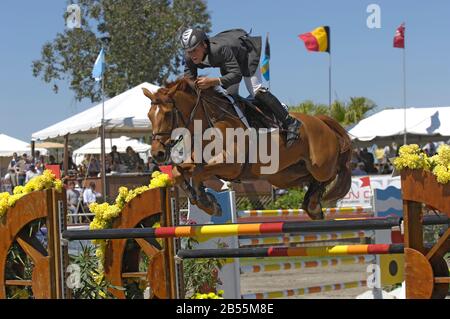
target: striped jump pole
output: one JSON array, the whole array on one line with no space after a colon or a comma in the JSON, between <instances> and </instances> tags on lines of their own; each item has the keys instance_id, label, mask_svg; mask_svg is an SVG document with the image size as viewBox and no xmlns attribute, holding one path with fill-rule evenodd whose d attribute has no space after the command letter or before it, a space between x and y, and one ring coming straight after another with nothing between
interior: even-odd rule
<instances>
[{"instance_id":1,"label":"striped jump pole","mask_svg":"<svg viewBox=\"0 0 450 319\"><path fill-rule=\"evenodd\" d=\"M244 266L240 267L241 274L250 273L255 273L287 270L309 268L336 267L336 266L345 265L366 264L371 263L375 261L375 256L350 256L348 257L340 257L328 258L319 260L315 260L295 262L260 264L256 264Z\"/></svg>"},{"instance_id":2,"label":"striped jump pole","mask_svg":"<svg viewBox=\"0 0 450 319\"><path fill-rule=\"evenodd\" d=\"M207 225L183 226L170 227L148 228L111 229L95 230L67 230L63 232L63 238L67 240L119 239L138 238L168 238L191 237L218 237L244 235L278 234L283 233L324 232L388 229L400 225L401 217L386 217L384 218L359 218L341 219L321 221L293 222L254 223ZM423 220L423 225L440 224L448 224L450 219L446 216L444 217L438 216L426 216Z\"/></svg>"},{"instance_id":3,"label":"striped jump pole","mask_svg":"<svg viewBox=\"0 0 450 319\"><path fill-rule=\"evenodd\" d=\"M341 245L329 246L307 247L277 247L259 248L213 249L178 250L177 256L183 259L202 258L238 258L271 257L304 257L309 256L313 257L326 256L363 255L401 254L404 254L404 244L370 244L368 245Z\"/></svg>"},{"instance_id":4,"label":"striped jump pole","mask_svg":"<svg viewBox=\"0 0 450 319\"><path fill-rule=\"evenodd\" d=\"M248 210L238 211L237 214L239 218L258 217L290 217L307 216L307 212L302 209L276 209L272 210ZM341 214L358 213L363 213L372 212L372 207L367 207L356 206L354 207L328 208L323 208L322 210L324 214L329 215Z\"/></svg>"},{"instance_id":5,"label":"striped jump pole","mask_svg":"<svg viewBox=\"0 0 450 319\"><path fill-rule=\"evenodd\" d=\"M266 245L281 244L290 244L312 242L329 241L334 240L351 239L371 237L375 234L371 231L361 231L357 232L347 232L339 233L323 234L301 235L291 235L273 237L245 238L239 238L239 245L243 247L248 246Z\"/></svg>"},{"instance_id":6,"label":"striped jump pole","mask_svg":"<svg viewBox=\"0 0 450 319\"><path fill-rule=\"evenodd\" d=\"M240 297L243 299L265 299L284 298L294 296L309 295L307 294L320 293L348 289L362 287L366 287L368 283L364 280L360 280L362 281L357 281L341 283L316 286L304 288L295 289L291 289L279 291L266 292L249 294L245 294Z\"/></svg>"},{"instance_id":7,"label":"striped jump pole","mask_svg":"<svg viewBox=\"0 0 450 319\"><path fill-rule=\"evenodd\" d=\"M69 240L117 239L138 238L167 238L190 237L218 237L244 235L278 234L283 233L322 232L361 230L389 229L400 225L401 217L390 217L386 218L356 219L331 220L323 221L293 222L255 223L228 224L206 225L181 226L171 227L147 228L115 229L91 230L67 230L63 232L63 238Z\"/></svg>"}]
</instances>

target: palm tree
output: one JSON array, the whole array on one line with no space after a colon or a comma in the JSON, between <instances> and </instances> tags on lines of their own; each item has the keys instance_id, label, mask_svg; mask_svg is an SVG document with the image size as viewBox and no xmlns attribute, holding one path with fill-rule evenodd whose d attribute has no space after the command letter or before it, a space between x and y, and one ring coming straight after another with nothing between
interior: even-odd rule
<instances>
[{"instance_id":1,"label":"palm tree","mask_svg":"<svg viewBox=\"0 0 450 319\"><path fill-rule=\"evenodd\" d=\"M323 104L316 104L310 100L303 102L296 106L288 108L292 112L296 112L313 115L324 114L336 119L342 126L348 126L357 123L363 119L367 113L375 108L376 104L368 98L362 97L352 97L348 103L337 100L332 104L331 108Z\"/></svg>"}]
</instances>

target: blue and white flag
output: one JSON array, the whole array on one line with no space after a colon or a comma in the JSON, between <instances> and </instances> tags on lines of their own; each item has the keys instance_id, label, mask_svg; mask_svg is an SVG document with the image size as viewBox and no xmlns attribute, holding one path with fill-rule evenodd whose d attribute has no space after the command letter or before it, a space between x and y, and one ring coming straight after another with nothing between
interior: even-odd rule
<instances>
[{"instance_id":1,"label":"blue and white flag","mask_svg":"<svg viewBox=\"0 0 450 319\"><path fill-rule=\"evenodd\" d=\"M96 80L94 81L99 81L102 79L104 70L105 68L105 58L104 49L102 48L95 62L92 72L92 77Z\"/></svg>"}]
</instances>

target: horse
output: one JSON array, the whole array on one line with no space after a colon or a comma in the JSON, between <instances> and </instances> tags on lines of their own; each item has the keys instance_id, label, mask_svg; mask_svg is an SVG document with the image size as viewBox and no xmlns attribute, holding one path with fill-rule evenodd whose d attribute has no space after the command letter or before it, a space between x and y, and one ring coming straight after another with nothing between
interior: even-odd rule
<instances>
[{"instance_id":1,"label":"horse","mask_svg":"<svg viewBox=\"0 0 450 319\"><path fill-rule=\"evenodd\" d=\"M172 136L176 129L183 129L194 135L195 123L201 124L201 134L205 133L207 129L213 129L222 140L228 142L220 149L215 149L210 159L192 160L208 147L207 141L201 141L200 145L194 145L192 153L181 162L173 164L173 182L184 191L191 202L211 215L220 216L222 212L220 206L212 195L206 192L203 182L214 177L227 181L238 181L260 179L266 180L275 187L286 188L308 186L302 206L312 220L323 220L322 201L332 201L345 197L351 186L351 141L345 129L335 120L325 115L310 116L306 114L289 113L302 122L299 132L299 138L287 149L282 130L268 130L255 138L273 152L278 151L278 165L277 170L268 174L262 172L267 163L248 149L253 137L246 133L243 143L237 136L230 135L231 129L244 131L248 129L229 100L213 88L205 90L199 90L191 79L180 78L153 93L143 87L143 94L152 101L148 116L152 126L151 154L158 163L167 163L175 146L182 141L182 136ZM188 142L185 146L192 149L192 143ZM226 161L227 155L232 161ZM188 181L192 178L192 186ZM253 161L248 160L253 156Z\"/></svg>"}]
</instances>

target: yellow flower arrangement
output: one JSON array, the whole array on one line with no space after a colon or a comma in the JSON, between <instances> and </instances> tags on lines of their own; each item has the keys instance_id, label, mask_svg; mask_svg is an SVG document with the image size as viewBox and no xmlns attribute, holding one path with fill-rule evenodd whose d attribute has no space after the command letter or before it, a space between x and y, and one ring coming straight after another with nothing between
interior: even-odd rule
<instances>
[{"instance_id":1,"label":"yellow flower arrangement","mask_svg":"<svg viewBox=\"0 0 450 319\"><path fill-rule=\"evenodd\" d=\"M223 290L219 290L216 294L212 292L203 294L199 293L195 293L192 297L191 299L224 299L223 296L224 292Z\"/></svg>"},{"instance_id":2,"label":"yellow flower arrangement","mask_svg":"<svg viewBox=\"0 0 450 319\"><path fill-rule=\"evenodd\" d=\"M6 192L0 194L0 218L6 213L9 208L14 206L17 201L24 196L32 192L37 191L54 188L59 192L63 191L62 190L62 181L56 178L54 174L49 170L45 170L42 175L37 176L33 178L24 186L16 186L13 191L13 196Z\"/></svg>"},{"instance_id":3,"label":"yellow flower arrangement","mask_svg":"<svg viewBox=\"0 0 450 319\"><path fill-rule=\"evenodd\" d=\"M99 203L94 203L89 206L90 211L96 216L90 224L90 229L93 230L110 228L115 218L119 217L124 206L137 196L151 189L163 187L171 186L172 182L169 176L160 172L153 172L149 186L143 186L130 190L125 187L120 187L118 196L117 196L113 205L107 203L97 204ZM97 245L96 255L99 259L99 272L102 274L105 255L107 240L93 240L93 244Z\"/></svg>"},{"instance_id":4,"label":"yellow flower arrangement","mask_svg":"<svg viewBox=\"0 0 450 319\"><path fill-rule=\"evenodd\" d=\"M406 145L401 147L399 151L399 156L394 161L394 165L397 170L401 170L406 168L413 169L422 169L430 171L436 176L438 183L445 184L450 182L450 145L443 145L439 147L436 155L429 157L421 150L417 144L413 144L411 145Z\"/></svg>"}]
</instances>

